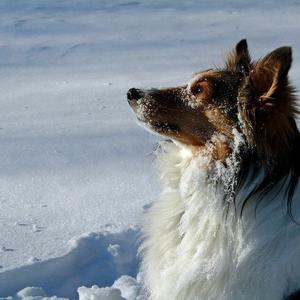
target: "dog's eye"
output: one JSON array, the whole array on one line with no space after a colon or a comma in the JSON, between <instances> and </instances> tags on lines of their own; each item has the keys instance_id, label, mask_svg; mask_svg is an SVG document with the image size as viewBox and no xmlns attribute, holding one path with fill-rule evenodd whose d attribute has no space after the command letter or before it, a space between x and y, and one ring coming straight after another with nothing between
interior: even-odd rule
<instances>
[{"instance_id":1,"label":"dog's eye","mask_svg":"<svg viewBox=\"0 0 300 300\"><path fill-rule=\"evenodd\" d=\"M195 86L192 90L192 93L195 95L197 95L201 93L203 91L201 86L197 85L199 86Z\"/></svg>"},{"instance_id":2,"label":"dog's eye","mask_svg":"<svg viewBox=\"0 0 300 300\"><path fill-rule=\"evenodd\" d=\"M196 86L195 93L198 94L202 92L202 89L199 85L197 88Z\"/></svg>"}]
</instances>

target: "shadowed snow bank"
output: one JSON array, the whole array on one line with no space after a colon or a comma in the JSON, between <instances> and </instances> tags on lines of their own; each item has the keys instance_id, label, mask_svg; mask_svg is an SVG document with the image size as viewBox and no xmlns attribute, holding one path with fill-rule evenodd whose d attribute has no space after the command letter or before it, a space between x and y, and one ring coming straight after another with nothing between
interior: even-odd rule
<instances>
[{"instance_id":1,"label":"shadowed snow bank","mask_svg":"<svg viewBox=\"0 0 300 300\"><path fill-rule=\"evenodd\" d=\"M137 293L141 293L139 283L132 277L136 277L138 269L137 251L139 230L135 228L131 228L121 232L111 232L91 233L80 237L79 239L70 241L70 251L64 256L47 260L43 262L39 262L9 271L0 274L0 286L1 296L15 295L16 299L28 299L25 297L38 297L29 299L36 300L41 299L48 295L55 295L61 297L78 298L77 291L77 287L95 285L91 288L82 287L78 289L80 299L91 299L90 295L94 295L98 299L121 299L121 292L123 289L127 299L136 299ZM112 285L116 279L115 287L102 289L98 288ZM124 274L128 275L120 278Z\"/></svg>"}]
</instances>

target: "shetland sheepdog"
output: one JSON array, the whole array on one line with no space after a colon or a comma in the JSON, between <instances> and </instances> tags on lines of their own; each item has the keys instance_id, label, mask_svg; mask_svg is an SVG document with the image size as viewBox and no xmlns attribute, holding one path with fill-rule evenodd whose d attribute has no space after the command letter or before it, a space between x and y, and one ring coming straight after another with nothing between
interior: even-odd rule
<instances>
[{"instance_id":1,"label":"shetland sheepdog","mask_svg":"<svg viewBox=\"0 0 300 300\"><path fill-rule=\"evenodd\" d=\"M156 152L163 190L160 198L149 210L144 228L144 237L141 248L144 281L151 300L188 300L193 299L210 300L267 300L300 299L300 200L300 192L298 182L300 167L300 137L295 120L298 114L294 87L290 85L288 74L292 61L292 51L290 47L281 47L254 62L251 58L244 38L227 57L223 67L196 72L188 83L178 87L147 90L132 88L127 92L127 99L139 121L155 132L169 138L161 143Z\"/></svg>"}]
</instances>

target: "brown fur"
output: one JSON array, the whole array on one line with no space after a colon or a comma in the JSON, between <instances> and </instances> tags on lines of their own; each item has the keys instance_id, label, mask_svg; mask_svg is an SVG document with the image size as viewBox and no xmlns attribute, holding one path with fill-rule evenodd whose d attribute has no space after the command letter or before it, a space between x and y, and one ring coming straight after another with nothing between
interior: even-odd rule
<instances>
[{"instance_id":1,"label":"brown fur","mask_svg":"<svg viewBox=\"0 0 300 300\"><path fill-rule=\"evenodd\" d=\"M255 147L258 155L263 164L268 164L272 161L276 161L282 172L286 172L285 168L293 163L287 161L294 158L289 155L291 147L290 143L298 133L295 129L291 120L295 119L298 113L294 94L294 90L289 83L287 75L292 62L291 51L290 47L283 47L275 50L263 58L259 60L252 66L249 74L245 79L239 94L239 106L241 115L243 122L243 131L250 147Z\"/></svg>"},{"instance_id":2,"label":"brown fur","mask_svg":"<svg viewBox=\"0 0 300 300\"><path fill-rule=\"evenodd\" d=\"M136 112L142 110L141 120L155 131L191 146L198 147L200 151L208 146L213 148L213 159L224 161L232 152L233 130L239 131L244 137L246 143L243 150L242 167L238 175L241 180L243 171L249 167L246 162L250 161L259 167L264 167L265 179L253 193L266 191L285 176L291 174L289 192L291 197L298 180L300 169L300 160L297 153L300 149L300 136L295 121L298 113L294 91L289 82L288 75L292 60L291 47L280 47L254 63L251 59L246 40L241 40L228 55L223 68L211 69L196 73L189 85L157 90L134 90L139 99L129 96L130 104Z\"/></svg>"}]
</instances>

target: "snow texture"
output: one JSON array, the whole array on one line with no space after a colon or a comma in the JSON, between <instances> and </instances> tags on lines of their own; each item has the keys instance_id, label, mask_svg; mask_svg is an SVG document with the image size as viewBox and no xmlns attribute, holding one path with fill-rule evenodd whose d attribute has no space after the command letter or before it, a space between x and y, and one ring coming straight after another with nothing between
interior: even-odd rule
<instances>
[{"instance_id":1,"label":"snow texture","mask_svg":"<svg viewBox=\"0 0 300 300\"><path fill-rule=\"evenodd\" d=\"M224 54L243 38L247 38L252 55L257 58L279 46L291 45L294 52L294 63L290 74L295 87L300 88L300 63L299 20L300 6L297 1L289 0L284 3L269 0L259 1L203 1L89 0L22 0L18 1L2 0L0 4L0 80L1 84L0 139L0 293L1 299L31 300L68 298L73 299L146 299L138 274L138 260L136 256L139 232L143 213L158 196L159 190L152 166L153 159L152 152L157 138L138 127L126 100L126 92L130 87L174 86L189 82L193 72L221 64Z\"/></svg>"},{"instance_id":2,"label":"snow texture","mask_svg":"<svg viewBox=\"0 0 300 300\"><path fill-rule=\"evenodd\" d=\"M133 228L120 232L113 232L91 233L83 236L76 240L70 240L70 251L63 256L33 263L29 265L17 268L6 272L0 273L0 288L1 292L7 295L14 294L15 291L27 286L37 286L42 288L49 295L68 295L68 297L76 298L76 291L78 286L83 285L90 286L96 284L100 286L111 286L117 278L124 274L135 277L137 274L137 268L138 264L136 255L137 249L138 229ZM123 285L122 282L128 282L128 287L138 284L133 277L131 281L121 280L117 285L120 290ZM80 289L79 295L85 295L84 289ZM18 293L18 297L25 296L24 291ZM136 284L131 284L133 280ZM97 296L100 292L95 292ZM39 291L38 289L33 292Z\"/></svg>"}]
</instances>

